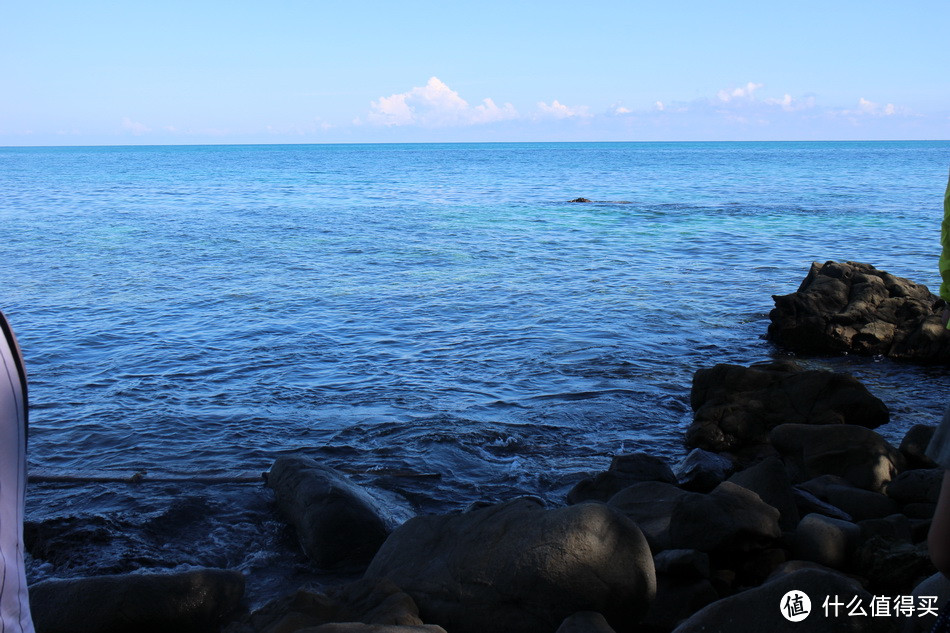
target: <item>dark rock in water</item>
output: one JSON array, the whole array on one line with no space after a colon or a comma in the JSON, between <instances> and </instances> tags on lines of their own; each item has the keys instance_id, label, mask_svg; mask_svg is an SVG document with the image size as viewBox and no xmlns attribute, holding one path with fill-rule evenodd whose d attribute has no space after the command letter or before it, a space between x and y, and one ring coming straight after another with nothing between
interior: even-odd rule
<instances>
[{"instance_id":1,"label":"dark rock in water","mask_svg":"<svg viewBox=\"0 0 950 633\"><path fill-rule=\"evenodd\" d=\"M795 497L786 469L782 461L776 457L770 457L756 465L734 474L727 480L748 489L755 493L766 503L777 509L780 514L779 525L784 530L793 530L800 519Z\"/></svg>"},{"instance_id":2,"label":"dark rock in water","mask_svg":"<svg viewBox=\"0 0 950 633\"><path fill-rule=\"evenodd\" d=\"M784 633L864 633L892 631L891 618L856 617L848 614L847 603L852 598L860 599L867 613L872 596L855 581L835 572L806 569L785 575L779 575L760 586L714 602L693 615L677 627L672 633ZM781 609L783 598L792 591L810 596L811 608L804 621L792 622L783 617ZM841 607L830 609L826 617L822 605L825 596L847 597Z\"/></svg>"},{"instance_id":3,"label":"dark rock in water","mask_svg":"<svg viewBox=\"0 0 950 633\"><path fill-rule=\"evenodd\" d=\"M324 593L302 589L291 595L276 599L238 622L233 623L226 629L226 633L274 633L316 627L331 623L360 623L366 626L423 626L415 602L391 582L383 578L357 581L331 588Z\"/></svg>"},{"instance_id":4,"label":"dark rock in water","mask_svg":"<svg viewBox=\"0 0 950 633\"><path fill-rule=\"evenodd\" d=\"M833 353L848 352L927 362L950 362L950 334L940 324L941 307L937 297L924 286L879 270L868 264L853 262L841 263L830 261L823 264L815 262L797 292L787 295L774 297L775 307L770 314L769 338L793 350L808 353Z\"/></svg>"},{"instance_id":5,"label":"dark rock in water","mask_svg":"<svg viewBox=\"0 0 950 633\"><path fill-rule=\"evenodd\" d=\"M145 633L174 631L203 633L218 628L228 616L240 606L244 591L244 577L239 571L203 569L187 572L113 575L64 580L49 580L29 587L31 609L37 633L126 633L133 631Z\"/></svg>"},{"instance_id":6,"label":"dark rock in water","mask_svg":"<svg viewBox=\"0 0 950 633\"><path fill-rule=\"evenodd\" d=\"M318 568L330 570L340 570L365 566L373 557L389 533L383 518L383 513L373 498L358 486L334 470L305 457L297 455L277 458L268 476L268 486L274 490L280 510L294 526L303 549Z\"/></svg>"},{"instance_id":7,"label":"dark rock in water","mask_svg":"<svg viewBox=\"0 0 950 633\"><path fill-rule=\"evenodd\" d=\"M942 468L910 470L901 473L888 484L886 490L888 496L901 504L922 503L937 503L945 472Z\"/></svg>"},{"instance_id":8,"label":"dark rock in water","mask_svg":"<svg viewBox=\"0 0 950 633\"><path fill-rule=\"evenodd\" d=\"M685 458L676 465L675 472L679 485L686 490L701 492L708 492L717 486L729 476L734 468L732 461L727 457L699 448L695 448Z\"/></svg>"},{"instance_id":9,"label":"dark rock in water","mask_svg":"<svg viewBox=\"0 0 950 633\"><path fill-rule=\"evenodd\" d=\"M889 411L882 401L870 394L862 384L850 375L824 371L803 370L791 362L778 362L747 367L725 364L698 370L694 375L691 394L691 405L694 411L694 420L687 432L687 445L713 451L731 451L766 442L771 429L783 423L815 424L851 424L875 428L889 421Z\"/></svg>"},{"instance_id":10,"label":"dark rock in water","mask_svg":"<svg viewBox=\"0 0 950 633\"><path fill-rule=\"evenodd\" d=\"M617 630L630 630L638 619L643 616L655 594L656 581L653 560L646 539L634 523L603 503L585 503L549 511L531 500L520 499L462 514L415 517L394 531L366 570L366 578L388 577L414 598L425 621L439 624L453 633L531 633L556 630L565 618L579 611L600 611Z\"/></svg>"},{"instance_id":11,"label":"dark rock in water","mask_svg":"<svg viewBox=\"0 0 950 633\"><path fill-rule=\"evenodd\" d=\"M670 548L670 539L669 532L670 522L674 509L682 499L690 497L691 493L671 484L660 482L641 482L624 489L609 500L608 504L635 522L646 537L652 552L656 553Z\"/></svg>"},{"instance_id":12,"label":"dark rock in water","mask_svg":"<svg viewBox=\"0 0 950 633\"><path fill-rule=\"evenodd\" d=\"M611 627L602 614L595 612L587 611L574 614L565 619L555 633L615 633L614 629Z\"/></svg>"},{"instance_id":13,"label":"dark rock in water","mask_svg":"<svg viewBox=\"0 0 950 633\"><path fill-rule=\"evenodd\" d=\"M644 481L661 481L669 483L676 483L676 478L671 468L663 459L644 453L634 453L614 457L608 471L586 478L574 486L567 496L568 503L572 504L590 500L607 501L619 491L633 484Z\"/></svg>"},{"instance_id":14,"label":"dark rock in water","mask_svg":"<svg viewBox=\"0 0 950 633\"><path fill-rule=\"evenodd\" d=\"M901 442L899 449L905 457L907 461L907 467L911 469L924 468L924 469L937 467L936 463L926 455L926 450L935 432L937 427L933 425L916 424L911 427L905 435Z\"/></svg>"},{"instance_id":15,"label":"dark rock in water","mask_svg":"<svg viewBox=\"0 0 950 633\"><path fill-rule=\"evenodd\" d=\"M586 198L580 197L579 198L573 199L568 202L573 203L589 203L594 202L591 200Z\"/></svg>"},{"instance_id":16,"label":"dark rock in water","mask_svg":"<svg viewBox=\"0 0 950 633\"><path fill-rule=\"evenodd\" d=\"M796 479L800 481L827 474L839 475L854 486L876 492L883 492L886 484L895 477L904 464L903 456L880 435L864 427L844 424L818 426L805 424L783 424L774 428L769 435L769 440L782 456L785 463L797 473Z\"/></svg>"}]
</instances>

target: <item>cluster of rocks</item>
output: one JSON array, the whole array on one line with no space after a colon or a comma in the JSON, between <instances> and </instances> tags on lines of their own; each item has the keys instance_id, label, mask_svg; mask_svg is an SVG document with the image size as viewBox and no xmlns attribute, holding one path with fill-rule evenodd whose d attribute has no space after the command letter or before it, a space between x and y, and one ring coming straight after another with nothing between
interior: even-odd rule
<instances>
[{"instance_id":1,"label":"cluster of rocks","mask_svg":"<svg viewBox=\"0 0 950 633\"><path fill-rule=\"evenodd\" d=\"M863 263L830 261L823 264L815 262L797 292L783 296L774 296L775 307L770 314L769 337L779 344L803 353L834 353L847 352L883 356L920 362L950 362L950 339L941 324L940 315L945 303L930 292L927 287L882 271Z\"/></svg>"},{"instance_id":2,"label":"cluster of rocks","mask_svg":"<svg viewBox=\"0 0 950 633\"><path fill-rule=\"evenodd\" d=\"M935 427L915 426L897 448L869 428L887 422L887 408L852 378L828 372L804 371L784 363L748 367L718 366L698 372L693 389L694 424L707 432L690 434L691 444L706 444L710 435L731 437L715 452L697 446L675 467L655 456L639 453L616 456L608 469L575 484L563 507L546 508L537 500L522 498L452 514L416 517L396 528L381 543L376 528L385 522L354 484L301 455L279 459L268 481L314 562L343 561L342 553L375 550L360 581L325 594L303 591L277 601L227 628L228 633L289 633L293 631L422 631L528 633L635 631L661 632L781 630L792 624L782 617L779 598L794 589L817 600L808 630L896 631L898 618L822 613L821 598L831 596L861 603L868 614L872 601L913 595L914 587L935 574L925 544L943 473L923 453ZM334 505L335 529L325 530L326 515L309 509ZM781 403L798 409L782 422ZM711 433L714 419L729 432ZM923 626L927 617L907 620Z\"/></svg>"},{"instance_id":3,"label":"cluster of rocks","mask_svg":"<svg viewBox=\"0 0 950 633\"><path fill-rule=\"evenodd\" d=\"M695 373L691 396L694 419L685 436L690 453L676 465L646 453L616 455L608 469L577 482L559 507L548 507L534 498L520 498L499 504L475 504L463 512L416 517L397 525L372 497L346 477L301 454L279 458L266 477L282 513L295 530L302 547L318 569L361 573L361 578L320 592L305 588L230 620L225 633L627 633L782 631L923 631L934 619L917 613L901 618L895 600L936 595L935 609L947 599L950 589L929 561L926 539L944 473L923 454L935 427L914 426L896 448L873 430L889 420L888 408L853 377L830 372L808 371L784 362L750 366L718 365ZM138 594L163 596L152 604L135 604L121 581L107 579L88 596L113 591L115 608L87 628L62 625L83 612L76 586L39 584L33 592L38 631L211 630L227 620L240 595L239 578L227 572L202 571L196 578L176 578L174 587L137 587ZM917 298L902 281L856 263L813 268L802 291L850 296L848 314L858 314L879 286L893 297ZM813 599L806 625L783 618L782 599L790 592L801 592ZM860 327L851 319L849 341L862 345L884 326ZM921 349L910 333L888 349ZM887 316L912 312L881 299ZM826 318L841 341L845 321ZM871 612L871 603L887 607L889 616ZM822 602L826 597L842 603L831 611ZM843 280L846 291L826 280Z\"/></svg>"}]
</instances>

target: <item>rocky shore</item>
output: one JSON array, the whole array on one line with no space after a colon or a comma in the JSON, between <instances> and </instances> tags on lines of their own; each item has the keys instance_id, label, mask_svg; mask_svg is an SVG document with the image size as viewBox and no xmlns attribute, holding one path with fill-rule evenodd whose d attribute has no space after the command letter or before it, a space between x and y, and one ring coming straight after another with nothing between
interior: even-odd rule
<instances>
[{"instance_id":1,"label":"rocky shore","mask_svg":"<svg viewBox=\"0 0 950 633\"><path fill-rule=\"evenodd\" d=\"M782 361L749 366L721 365L697 369L691 389L692 423L683 436L689 455L674 465L647 453L617 454L609 468L577 483L560 506L550 508L528 496L490 505L475 503L463 512L415 517L398 525L371 496L343 475L302 454L279 458L266 476L278 506L315 568L360 575L360 579L319 591L304 587L248 614L240 606L245 580L234 570L197 570L183 574L141 574L43 582L30 588L38 633L112 631L224 631L228 633L438 633L664 633L773 631L927 631L950 589L930 561L925 541L944 473L923 454L935 426L915 425L895 447L873 430L889 423L888 407L855 378ZM921 362L946 362L950 357L950 335L939 325L940 302L926 288L861 263L815 263L798 292L776 299L769 335L777 344L800 353L868 353Z\"/></svg>"}]
</instances>

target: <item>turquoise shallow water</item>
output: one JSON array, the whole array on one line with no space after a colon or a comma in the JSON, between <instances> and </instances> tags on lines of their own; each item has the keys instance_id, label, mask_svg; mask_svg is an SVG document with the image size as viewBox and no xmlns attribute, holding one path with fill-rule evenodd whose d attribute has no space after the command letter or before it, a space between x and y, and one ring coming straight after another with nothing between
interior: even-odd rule
<instances>
[{"instance_id":1,"label":"turquoise shallow water","mask_svg":"<svg viewBox=\"0 0 950 633\"><path fill-rule=\"evenodd\" d=\"M148 471L154 477L263 471L278 454L303 449L371 485L405 513L449 508L526 491L556 501L581 471L603 469L617 451L647 450L676 460L681 454L692 372L717 362L752 363L783 353L763 339L772 295L794 291L814 260L860 260L935 288L941 204L950 157L950 143L681 143L32 148L0 148L1 304L21 338L30 371L33 407L30 464L35 473ZM35 522L63 530L102 522L113 543L64 562L35 561L35 577L201 563L173 544L201 534L208 557L255 572L276 566L287 539L278 523L269 523L266 491L158 485L34 486L28 511ZM891 438L915 423L936 421L950 378L944 368L915 368L879 359L840 358L803 359L806 364L854 372L892 408ZM597 202L571 204L580 195Z\"/></svg>"}]
</instances>

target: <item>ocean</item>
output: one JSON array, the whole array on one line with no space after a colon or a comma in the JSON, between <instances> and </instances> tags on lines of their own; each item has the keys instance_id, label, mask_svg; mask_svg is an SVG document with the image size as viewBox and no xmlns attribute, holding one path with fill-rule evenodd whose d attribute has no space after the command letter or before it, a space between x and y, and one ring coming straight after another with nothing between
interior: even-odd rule
<instances>
[{"instance_id":1,"label":"ocean","mask_svg":"<svg viewBox=\"0 0 950 633\"><path fill-rule=\"evenodd\" d=\"M384 500L396 519L530 494L557 505L581 475L606 469L614 454L644 450L674 462L683 456L692 373L719 362L750 364L790 355L764 339L773 295L794 292L814 261L860 261L937 289L940 220L950 158L950 142L776 142L772 143L569 143L0 148L0 305L16 330L27 361L31 389L30 470L37 478L27 493L30 580L205 565L243 569L252 603L305 582L333 582L311 571L263 484L250 481L281 455L301 451L344 472ZM892 423L878 431L896 443L913 423L937 423L950 391L950 371L873 357L800 357L804 366L853 373L891 408ZM116 481L143 471L141 483Z\"/></svg>"}]
</instances>

